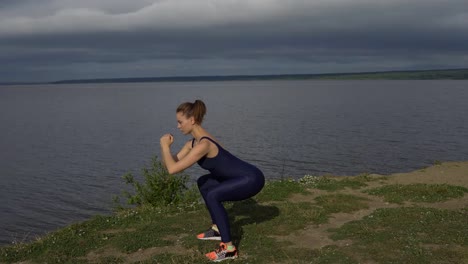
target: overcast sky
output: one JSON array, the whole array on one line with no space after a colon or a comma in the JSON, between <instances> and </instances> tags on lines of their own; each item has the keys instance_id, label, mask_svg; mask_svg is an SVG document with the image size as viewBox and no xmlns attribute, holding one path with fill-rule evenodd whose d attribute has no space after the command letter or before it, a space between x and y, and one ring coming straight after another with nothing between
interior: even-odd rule
<instances>
[{"instance_id":1,"label":"overcast sky","mask_svg":"<svg viewBox=\"0 0 468 264\"><path fill-rule=\"evenodd\" d=\"M346 72L468 67L468 1L464 0L236 0L0 0L0 82L17 81L52 81L66 79L131 77L220 75Z\"/></svg>"}]
</instances>

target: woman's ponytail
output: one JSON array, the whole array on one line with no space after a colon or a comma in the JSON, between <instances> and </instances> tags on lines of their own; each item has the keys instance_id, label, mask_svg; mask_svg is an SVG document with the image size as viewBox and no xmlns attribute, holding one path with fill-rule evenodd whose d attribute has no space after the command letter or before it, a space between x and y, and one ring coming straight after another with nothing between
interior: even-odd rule
<instances>
[{"instance_id":1,"label":"woman's ponytail","mask_svg":"<svg viewBox=\"0 0 468 264\"><path fill-rule=\"evenodd\" d=\"M196 100L193 104L193 115L197 124L201 124L206 113L206 107L204 103L200 100Z\"/></svg>"},{"instance_id":2,"label":"woman's ponytail","mask_svg":"<svg viewBox=\"0 0 468 264\"><path fill-rule=\"evenodd\" d=\"M197 99L194 103L188 102L182 104L178 107L176 112L182 112L187 118L194 117L196 123L200 125L201 124L206 113L206 107L203 101Z\"/></svg>"}]
</instances>

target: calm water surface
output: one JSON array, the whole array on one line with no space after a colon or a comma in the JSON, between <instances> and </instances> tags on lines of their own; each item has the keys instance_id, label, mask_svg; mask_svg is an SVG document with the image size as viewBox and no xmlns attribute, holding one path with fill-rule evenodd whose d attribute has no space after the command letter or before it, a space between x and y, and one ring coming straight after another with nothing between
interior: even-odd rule
<instances>
[{"instance_id":1,"label":"calm water surface","mask_svg":"<svg viewBox=\"0 0 468 264\"><path fill-rule=\"evenodd\" d=\"M178 150L190 138L182 135L176 128L175 109L182 102L203 99L207 105L208 111L204 125L232 153L258 166L269 179L288 177L298 178L307 174L316 175L330 174L351 175L367 172L384 174L408 171L432 164L436 160L468 160L468 82L464 81L240 81L225 82L51 85L31 86L0 86L0 227L0 244L29 240L62 226L86 219L95 214L105 214L111 211L113 195L119 194L125 187L121 176L129 171L140 177L140 169L149 164L152 156L159 155L159 136L168 132L176 135L173 151ZM205 172L195 167L187 170L193 180Z\"/></svg>"}]
</instances>

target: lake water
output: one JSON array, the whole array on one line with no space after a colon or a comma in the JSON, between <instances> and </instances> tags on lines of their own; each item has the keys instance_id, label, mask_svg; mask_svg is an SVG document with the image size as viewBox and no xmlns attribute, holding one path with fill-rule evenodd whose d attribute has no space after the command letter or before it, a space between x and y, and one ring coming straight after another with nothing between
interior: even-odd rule
<instances>
[{"instance_id":1,"label":"lake water","mask_svg":"<svg viewBox=\"0 0 468 264\"><path fill-rule=\"evenodd\" d=\"M159 155L159 137L168 132L175 135L174 153L190 138L180 134L176 127L175 110L181 102L203 99L209 108L204 125L230 152L258 166L270 180L285 177L299 178L305 175L353 175L366 172L384 174L414 170L432 164L436 161L468 160L468 81L233 81L229 82L193 82L114 84L0 86L0 244L25 241L71 223L84 220L95 214L111 213L112 197L125 188L121 175L131 172L138 177L142 167L149 164L152 156ZM186 171L193 180L205 172L196 166Z\"/></svg>"}]
</instances>

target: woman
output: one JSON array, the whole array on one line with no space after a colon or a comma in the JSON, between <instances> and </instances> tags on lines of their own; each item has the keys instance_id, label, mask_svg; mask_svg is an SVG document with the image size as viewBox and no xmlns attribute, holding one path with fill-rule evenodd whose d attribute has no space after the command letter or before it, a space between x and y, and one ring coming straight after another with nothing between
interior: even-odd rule
<instances>
[{"instance_id":1,"label":"woman","mask_svg":"<svg viewBox=\"0 0 468 264\"><path fill-rule=\"evenodd\" d=\"M161 137L160 142L163 162L170 174L177 173L191 166L196 162L203 168L211 172L199 178L197 184L212 219L212 225L206 232L199 234L197 238L203 240L222 240L218 249L205 255L212 261L219 261L237 258L237 248L232 244L228 217L222 202L244 200L257 194L264 187L264 175L258 168L237 158L222 147L216 139L201 126L206 110L205 104L198 99L194 103L187 102L182 104L177 108L176 115L179 129L184 135L191 134L193 139L187 142L179 152L174 157L171 153L170 147L174 140L172 134L167 134Z\"/></svg>"}]
</instances>

